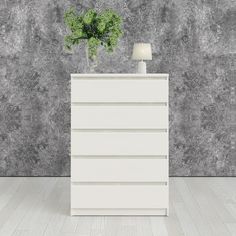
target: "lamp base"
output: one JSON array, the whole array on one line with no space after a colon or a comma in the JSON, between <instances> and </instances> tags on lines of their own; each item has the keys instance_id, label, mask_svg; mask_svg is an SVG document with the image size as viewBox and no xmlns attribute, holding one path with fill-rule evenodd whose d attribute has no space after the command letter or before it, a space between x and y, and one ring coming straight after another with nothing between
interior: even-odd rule
<instances>
[{"instance_id":1,"label":"lamp base","mask_svg":"<svg viewBox=\"0 0 236 236\"><path fill-rule=\"evenodd\" d=\"M146 74L146 63L144 61L140 61L138 64L138 69L137 73L144 74Z\"/></svg>"}]
</instances>

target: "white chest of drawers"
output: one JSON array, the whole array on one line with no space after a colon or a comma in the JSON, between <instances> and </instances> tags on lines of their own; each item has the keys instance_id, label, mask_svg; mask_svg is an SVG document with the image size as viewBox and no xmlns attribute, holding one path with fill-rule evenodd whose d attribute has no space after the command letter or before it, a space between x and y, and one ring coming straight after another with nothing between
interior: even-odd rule
<instances>
[{"instance_id":1,"label":"white chest of drawers","mask_svg":"<svg viewBox=\"0 0 236 236\"><path fill-rule=\"evenodd\" d=\"M71 74L71 215L168 215L169 205L168 155L168 74L148 74L144 75L136 74Z\"/></svg>"}]
</instances>

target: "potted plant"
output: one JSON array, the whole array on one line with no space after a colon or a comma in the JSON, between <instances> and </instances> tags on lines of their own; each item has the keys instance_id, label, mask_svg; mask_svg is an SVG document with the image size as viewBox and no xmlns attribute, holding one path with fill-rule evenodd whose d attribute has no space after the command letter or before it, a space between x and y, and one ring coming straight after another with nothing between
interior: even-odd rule
<instances>
[{"instance_id":1,"label":"potted plant","mask_svg":"<svg viewBox=\"0 0 236 236\"><path fill-rule=\"evenodd\" d=\"M96 61L97 59L98 47L104 47L107 52L113 52L117 45L119 39L123 33L121 28L122 20L120 16L114 11L110 9L107 9L101 12L98 12L94 9L90 9L83 13L79 15L73 7L65 12L64 17L65 24L67 25L71 32L67 35L66 35L64 40L66 49L70 49L74 46L79 44L84 41L86 41L86 48L87 64L89 60Z\"/></svg>"}]
</instances>

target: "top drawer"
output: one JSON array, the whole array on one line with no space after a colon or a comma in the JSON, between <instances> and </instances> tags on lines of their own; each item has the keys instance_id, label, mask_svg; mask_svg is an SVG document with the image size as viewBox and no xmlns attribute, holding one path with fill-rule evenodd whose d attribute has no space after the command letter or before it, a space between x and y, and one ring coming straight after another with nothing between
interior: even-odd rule
<instances>
[{"instance_id":1,"label":"top drawer","mask_svg":"<svg viewBox=\"0 0 236 236\"><path fill-rule=\"evenodd\" d=\"M97 78L87 80L85 79L71 79L71 102L93 102L97 103L102 102L122 102L139 102L143 103L148 102L157 102L164 103L168 102L168 80L163 78L164 79L149 79L145 80L145 78L141 79L95 79Z\"/></svg>"}]
</instances>

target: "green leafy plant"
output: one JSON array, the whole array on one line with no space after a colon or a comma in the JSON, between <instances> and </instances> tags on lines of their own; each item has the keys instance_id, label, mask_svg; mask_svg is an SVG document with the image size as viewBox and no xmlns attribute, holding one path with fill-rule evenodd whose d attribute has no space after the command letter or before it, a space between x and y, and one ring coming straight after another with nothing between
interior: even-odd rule
<instances>
[{"instance_id":1,"label":"green leafy plant","mask_svg":"<svg viewBox=\"0 0 236 236\"><path fill-rule=\"evenodd\" d=\"M113 52L113 51L117 45L119 39L123 33L121 27L122 22L121 18L117 13L112 10L108 9L103 11L99 13L94 9L90 9L82 14L78 15L75 9L71 8L65 12L64 17L65 24L68 26L71 31L71 33L65 36L65 47L70 50L74 45L78 45L82 40L87 40L89 58L94 59L97 55L97 51L99 46L103 46L107 52Z\"/></svg>"}]
</instances>

